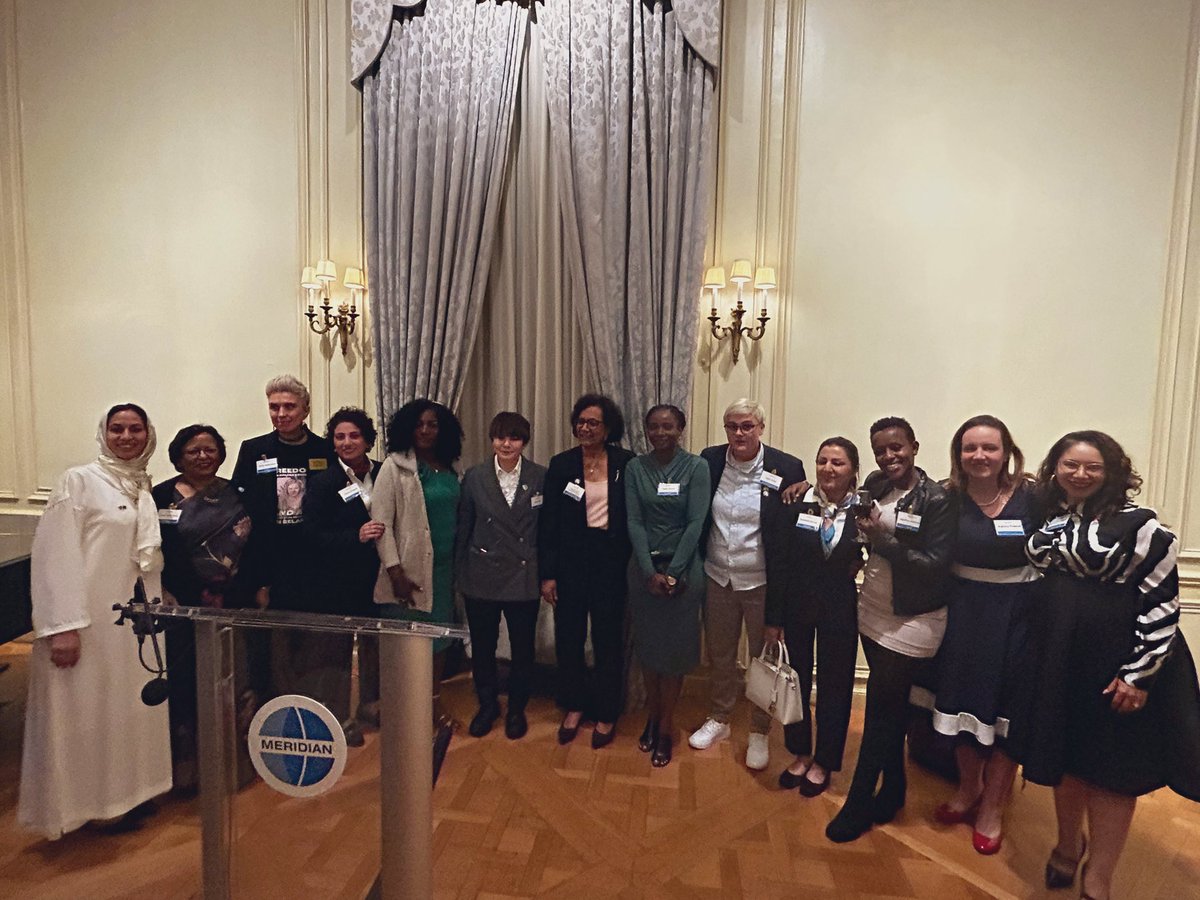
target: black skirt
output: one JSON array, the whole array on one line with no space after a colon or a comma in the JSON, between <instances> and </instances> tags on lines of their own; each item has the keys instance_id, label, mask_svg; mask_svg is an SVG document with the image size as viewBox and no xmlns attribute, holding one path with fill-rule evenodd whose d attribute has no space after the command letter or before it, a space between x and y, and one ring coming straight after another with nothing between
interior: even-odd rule
<instances>
[{"instance_id":1,"label":"black skirt","mask_svg":"<svg viewBox=\"0 0 1200 900\"><path fill-rule=\"evenodd\" d=\"M1035 783L1054 786L1067 774L1095 786L1123 795L1138 796L1166 786L1189 799L1200 801L1200 688L1192 658L1181 631L1177 633L1169 656L1151 686L1145 707L1134 713L1118 714L1111 709L1111 695L1102 693L1132 651L1139 600L1137 585L1123 585L1051 572L1045 578L1043 600L1033 618L1036 645L1032 699L1027 713L1013 721L1024 753L1024 776Z\"/></svg>"}]
</instances>

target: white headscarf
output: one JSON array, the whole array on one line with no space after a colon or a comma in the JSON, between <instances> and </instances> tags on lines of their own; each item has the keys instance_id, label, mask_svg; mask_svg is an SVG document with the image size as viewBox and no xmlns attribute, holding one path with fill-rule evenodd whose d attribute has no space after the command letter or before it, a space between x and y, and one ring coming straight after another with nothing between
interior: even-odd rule
<instances>
[{"instance_id":1,"label":"white headscarf","mask_svg":"<svg viewBox=\"0 0 1200 900\"><path fill-rule=\"evenodd\" d=\"M143 575L162 571L161 537L156 506L150 491L152 480L145 469L156 448L156 433L152 424L146 419L147 444L139 456L131 460L121 460L113 454L107 443L108 414L100 419L97 435L100 450L96 462L103 476L118 490L133 502L137 515L137 526L134 549L134 558Z\"/></svg>"}]
</instances>

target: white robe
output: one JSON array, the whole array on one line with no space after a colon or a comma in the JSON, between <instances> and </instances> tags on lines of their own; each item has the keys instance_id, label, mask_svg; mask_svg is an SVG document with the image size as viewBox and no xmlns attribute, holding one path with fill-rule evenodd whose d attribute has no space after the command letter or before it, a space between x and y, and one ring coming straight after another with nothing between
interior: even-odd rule
<instances>
[{"instance_id":1,"label":"white robe","mask_svg":"<svg viewBox=\"0 0 1200 900\"><path fill-rule=\"evenodd\" d=\"M148 707L140 701L141 688L153 676L139 665L136 640L129 626L116 627L112 605L130 600L138 574L134 547L137 522L134 502L115 488L95 463L67 470L54 491L35 534L32 553L32 591L34 642L31 659L18 814L19 823L53 840L93 819L111 819L170 789L172 780L167 706ZM72 668L57 668L51 660L48 636L75 629L80 632L80 661ZM159 574L145 578L148 597L161 596ZM147 639L146 658L152 665L154 656Z\"/></svg>"}]
</instances>

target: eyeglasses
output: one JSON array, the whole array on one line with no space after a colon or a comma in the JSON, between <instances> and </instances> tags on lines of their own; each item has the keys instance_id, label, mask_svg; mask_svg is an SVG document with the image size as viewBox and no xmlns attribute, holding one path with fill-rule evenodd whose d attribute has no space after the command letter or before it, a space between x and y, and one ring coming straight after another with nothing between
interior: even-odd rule
<instances>
[{"instance_id":1,"label":"eyeglasses","mask_svg":"<svg viewBox=\"0 0 1200 900\"><path fill-rule=\"evenodd\" d=\"M734 423L728 422L724 423L724 427L725 431L731 434L739 432L743 434L750 434L760 427L760 423L749 421L744 421L740 423Z\"/></svg>"},{"instance_id":2,"label":"eyeglasses","mask_svg":"<svg viewBox=\"0 0 1200 900\"><path fill-rule=\"evenodd\" d=\"M603 426L603 421L599 419L589 418L581 418L576 421L576 427L585 427L593 429L599 428Z\"/></svg>"}]
</instances>

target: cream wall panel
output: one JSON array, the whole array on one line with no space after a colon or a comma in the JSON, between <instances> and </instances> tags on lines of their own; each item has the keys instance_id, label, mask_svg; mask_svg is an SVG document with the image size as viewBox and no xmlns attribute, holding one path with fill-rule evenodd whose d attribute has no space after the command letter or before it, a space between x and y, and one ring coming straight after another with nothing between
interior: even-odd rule
<instances>
[{"instance_id":1,"label":"cream wall panel","mask_svg":"<svg viewBox=\"0 0 1200 900\"><path fill-rule=\"evenodd\" d=\"M103 2L18 2L17 48L21 90L35 430L39 439L38 484L48 486L63 468L94 455L93 426L105 404L133 398L148 408L165 442L181 424L210 420L234 442L268 427L261 387L269 375L296 368L297 253L295 6L290 2L165 4L150 1ZM157 477L171 471L163 452L152 466Z\"/></svg>"},{"instance_id":2,"label":"cream wall panel","mask_svg":"<svg viewBox=\"0 0 1200 900\"><path fill-rule=\"evenodd\" d=\"M19 120L5 103L5 134L16 135L22 165L14 199L4 193L6 347L20 353L20 328L31 334L27 372L14 362L16 400L0 404L0 422L9 444L0 444L0 498L20 481L20 465L29 466L28 489L50 486L62 468L93 456L92 428L105 405L130 398L146 406L158 425L162 445L182 424L203 419L220 427L232 444L269 428L261 386L274 374L290 370L313 380L315 426L337 405L364 402L367 379L361 349L348 358L306 331L297 279L303 260L330 253L343 267L361 260L357 97L349 86L346 61L348 2L211 0L204 4L7 0L5 84L17 84ZM7 259L23 235L29 313L15 309ZM156 478L171 473L164 451L151 467ZM32 394L32 411L19 409L22 386Z\"/></svg>"},{"instance_id":3,"label":"cream wall panel","mask_svg":"<svg viewBox=\"0 0 1200 900\"><path fill-rule=\"evenodd\" d=\"M301 255L313 265L321 257L333 258L338 267L339 281L334 293L334 306L349 293L340 283L347 265L365 269L362 214L360 93L350 84L348 0L309 0L301 5L303 23L301 53L303 61L301 152L302 166L301 242L306 251ZM320 432L332 411L343 405L363 406L374 416L375 409L368 298L366 314L363 306L345 357L336 339L313 335L305 318L299 324L305 374L313 393L312 427Z\"/></svg>"},{"instance_id":4,"label":"cream wall panel","mask_svg":"<svg viewBox=\"0 0 1200 900\"><path fill-rule=\"evenodd\" d=\"M787 346L790 384L786 432L789 444L806 449L828 433L843 432L865 444L869 421L893 412L910 416L924 442L923 464L943 475L949 436L962 418L987 409L1007 419L1035 462L1054 438L1073 427L1098 427L1115 433L1143 468L1147 462L1161 310L1186 64L1189 3L891 3L812 0L806 4L805 65L796 167L800 180L795 239L786 273L794 319Z\"/></svg>"}]
</instances>

